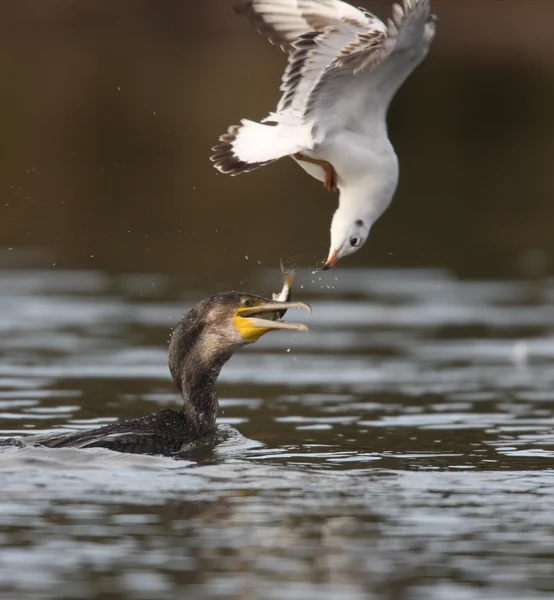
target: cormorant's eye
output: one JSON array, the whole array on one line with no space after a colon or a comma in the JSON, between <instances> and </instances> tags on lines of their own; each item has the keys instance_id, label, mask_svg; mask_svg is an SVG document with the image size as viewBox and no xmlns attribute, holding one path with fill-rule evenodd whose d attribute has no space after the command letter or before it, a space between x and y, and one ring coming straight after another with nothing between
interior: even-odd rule
<instances>
[{"instance_id":1,"label":"cormorant's eye","mask_svg":"<svg viewBox=\"0 0 554 600\"><path fill-rule=\"evenodd\" d=\"M245 307L251 307L252 305L252 300L249 298L244 298L242 301L242 305Z\"/></svg>"},{"instance_id":2,"label":"cormorant's eye","mask_svg":"<svg viewBox=\"0 0 554 600\"><path fill-rule=\"evenodd\" d=\"M352 247L356 247L357 246L359 242L359 238L355 237L351 237L349 241Z\"/></svg>"}]
</instances>

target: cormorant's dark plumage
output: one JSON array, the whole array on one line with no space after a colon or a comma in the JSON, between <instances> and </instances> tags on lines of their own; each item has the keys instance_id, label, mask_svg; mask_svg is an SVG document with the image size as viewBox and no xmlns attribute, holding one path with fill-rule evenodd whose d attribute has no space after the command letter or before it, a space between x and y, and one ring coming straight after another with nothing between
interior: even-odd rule
<instances>
[{"instance_id":1,"label":"cormorant's dark plumage","mask_svg":"<svg viewBox=\"0 0 554 600\"><path fill-rule=\"evenodd\" d=\"M34 436L25 439L23 444L36 443L53 448L73 447L82 448L102 447L121 452L170 455L178 452L183 446L215 431L218 401L215 391L215 383L223 366L237 349L246 344L254 342L266 332L272 329L287 329L306 330L306 326L279 321L279 316L289 308L307 306L301 303L277 302L257 296L232 292L224 292L201 301L187 314L174 330L169 347L169 366L172 377L183 399L183 406L180 410L164 409L148 416L122 421L92 430L72 433ZM259 314L261 318L251 318Z\"/></svg>"}]
</instances>

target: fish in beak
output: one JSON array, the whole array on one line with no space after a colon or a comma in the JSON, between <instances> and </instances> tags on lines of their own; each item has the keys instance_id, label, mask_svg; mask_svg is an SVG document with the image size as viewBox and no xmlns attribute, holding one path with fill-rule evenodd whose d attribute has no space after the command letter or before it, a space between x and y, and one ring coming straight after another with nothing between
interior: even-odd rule
<instances>
[{"instance_id":1,"label":"fish in beak","mask_svg":"<svg viewBox=\"0 0 554 600\"><path fill-rule=\"evenodd\" d=\"M284 277L283 287L280 293L272 295L273 300L280 302L288 302L291 300L292 292L292 285L294 281L296 273L296 269L294 269L287 271L284 266L282 259L280 265L281 271ZM279 319L282 319L286 313L286 310L284 310L279 313Z\"/></svg>"},{"instance_id":2,"label":"fish in beak","mask_svg":"<svg viewBox=\"0 0 554 600\"><path fill-rule=\"evenodd\" d=\"M295 274L295 270L286 273L281 260L281 270L284 275L284 283L280 294L273 294L272 300L257 296L249 296L249 306L242 306L236 311L234 320L236 326L245 342L250 343L257 341L260 337L269 331L276 330L286 330L307 332L308 328L304 323L286 322L282 320L288 309L301 308L306 309L311 315L312 309L306 302L291 302L292 285Z\"/></svg>"}]
</instances>

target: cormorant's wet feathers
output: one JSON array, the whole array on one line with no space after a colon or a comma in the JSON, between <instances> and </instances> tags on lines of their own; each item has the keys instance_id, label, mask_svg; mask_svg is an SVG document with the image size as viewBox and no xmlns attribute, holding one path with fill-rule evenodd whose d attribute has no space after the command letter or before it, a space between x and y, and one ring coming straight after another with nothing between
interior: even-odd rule
<instances>
[{"instance_id":1,"label":"cormorant's wet feathers","mask_svg":"<svg viewBox=\"0 0 554 600\"><path fill-rule=\"evenodd\" d=\"M255 340L244 336L235 323L235 317L244 306L259 305L261 313L270 303L275 307L268 312L278 313L274 301L253 295L236 292L223 292L203 300L187 313L174 330L169 347L169 368L175 384L183 399L181 410L164 409L150 415L111 424L93 430L32 436L23 440L23 445L38 444L53 448L105 448L121 452L170 455L177 453L182 447L215 431L218 402L215 390L215 383L223 366L238 348ZM267 330L291 327L295 324L278 322L270 328L271 321L254 319L249 326L266 331L264 323L268 323ZM299 305L285 302L282 307ZM246 322L249 318L239 319ZM2 445L10 442L6 439Z\"/></svg>"}]
</instances>

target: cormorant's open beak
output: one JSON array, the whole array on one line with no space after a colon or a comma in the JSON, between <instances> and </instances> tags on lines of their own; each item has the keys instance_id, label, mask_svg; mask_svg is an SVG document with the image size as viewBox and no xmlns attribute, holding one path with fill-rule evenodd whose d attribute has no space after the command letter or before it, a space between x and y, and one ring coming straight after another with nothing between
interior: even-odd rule
<instances>
[{"instance_id":1,"label":"cormorant's open beak","mask_svg":"<svg viewBox=\"0 0 554 600\"><path fill-rule=\"evenodd\" d=\"M263 335L269 331L277 330L308 331L308 327L304 324L284 321L280 320L280 314L289 309L294 308L303 308L307 310L311 313L311 307L307 304L303 302L283 302L269 300L262 301L256 306L238 309L235 315L234 322L243 339L247 343L254 343Z\"/></svg>"},{"instance_id":2,"label":"cormorant's open beak","mask_svg":"<svg viewBox=\"0 0 554 600\"><path fill-rule=\"evenodd\" d=\"M271 330L285 330L308 331L308 327L304 324L284 321L280 320L280 313L289 309L296 308L304 308L311 314L312 310L309 304L302 302L291 302L268 301L257 306L246 308L242 308L237 311L237 316L247 321L251 327L262 330L261 334Z\"/></svg>"},{"instance_id":3,"label":"cormorant's open beak","mask_svg":"<svg viewBox=\"0 0 554 600\"><path fill-rule=\"evenodd\" d=\"M330 252L330 253L322 268L323 271L327 270L335 266L337 263L339 259L339 254L338 250L334 250Z\"/></svg>"}]
</instances>

